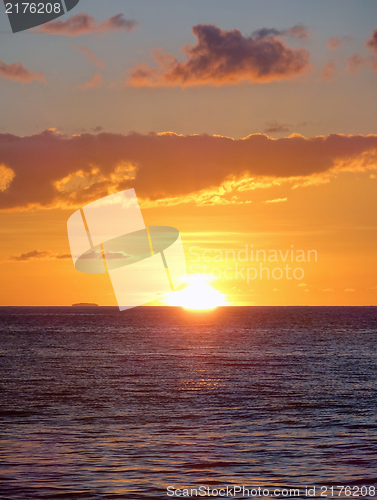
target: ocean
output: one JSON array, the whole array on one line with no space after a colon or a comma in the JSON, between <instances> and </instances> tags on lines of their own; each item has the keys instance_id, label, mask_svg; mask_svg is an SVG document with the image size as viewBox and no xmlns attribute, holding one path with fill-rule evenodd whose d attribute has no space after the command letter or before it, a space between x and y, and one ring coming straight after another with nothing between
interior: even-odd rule
<instances>
[{"instance_id":1,"label":"ocean","mask_svg":"<svg viewBox=\"0 0 377 500\"><path fill-rule=\"evenodd\" d=\"M377 307L226 307L204 312L164 307L142 307L120 313L116 308L30 307L1 307L0 312L0 498L12 500L47 499L117 499L132 500L186 497L199 498L377 498Z\"/></svg>"}]
</instances>

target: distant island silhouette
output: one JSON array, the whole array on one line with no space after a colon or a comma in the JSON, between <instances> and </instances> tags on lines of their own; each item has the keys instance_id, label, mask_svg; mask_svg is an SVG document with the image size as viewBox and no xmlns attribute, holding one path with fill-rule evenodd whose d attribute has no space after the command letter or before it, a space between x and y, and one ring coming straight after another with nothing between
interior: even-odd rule
<instances>
[{"instance_id":1,"label":"distant island silhouette","mask_svg":"<svg viewBox=\"0 0 377 500\"><path fill-rule=\"evenodd\" d=\"M99 305L95 303L75 303L77 304L72 304L72 307L99 307Z\"/></svg>"}]
</instances>

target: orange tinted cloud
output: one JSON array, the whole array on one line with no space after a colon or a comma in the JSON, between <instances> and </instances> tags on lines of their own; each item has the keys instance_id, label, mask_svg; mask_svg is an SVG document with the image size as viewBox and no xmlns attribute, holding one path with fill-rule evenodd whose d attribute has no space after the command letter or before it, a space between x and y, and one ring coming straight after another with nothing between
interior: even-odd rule
<instances>
[{"instance_id":1,"label":"orange tinted cloud","mask_svg":"<svg viewBox=\"0 0 377 500\"><path fill-rule=\"evenodd\" d=\"M89 62L93 63L96 66L102 68L104 67L104 61L100 59L95 55L93 51L82 45L80 46L75 46L75 48L79 49Z\"/></svg>"},{"instance_id":2,"label":"orange tinted cloud","mask_svg":"<svg viewBox=\"0 0 377 500\"><path fill-rule=\"evenodd\" d=\"M30 83L35 80L41 82L46 83L45 75L42 72L38 73L33 72L24 67L20 62L9 64L7 64L0 60L0 74L3 78L24 83Z\"/></svg>"},{"instance_id":3,"label":"orange tinted cloud","mask_svg":"<svg viewBox=\"0 0 377 500\"><path fill-rule=\"evenodd\" d=\"M377 168L377 135L361 136L332 135L308 138L297 135L279 139L272 139L265 135L255 134L239 140L224 137L203 135L182 136L171 133L142 135L134 133L127 135L104 133L68 137L49 131L27 137L20 137L8 134L0 134L0 163L13 172L14 176L7 188L0 193L0 209L14 209L30 205L47 206L77 206L114 192L133 187L142 199L161 200L174 197L184 197L206 190L216 190L220 196L225 184L243 179L258 178L270 179L299 177L310 180L313 176L324 175L337 169L348 169Z\"/></svg>"},{"instance_id":4,"label":"orange tinted cloud","mask_svg":"<svg viewBox=\"0 0 377 500\"><path fill-rule=\"evenodd\" d=\"M346 36L338 37L340 36L334 36L329 39L326 45L328 49L332 50L336 50L338 48L345 42L351 41L352 39L352 37Z\"/></svg>"},{"instance_id":5,"label":"orange tinted cloud","mask_svg":"<svg viewBox=\"0 0 377 500\"><path fill-rule=\"evenodd\" d=\"M328 41L326 45L330 50L334 50L341 46L343 42L341 38L339 37L331 37Z\"/></svg>"},{"instance_id":6,"label":"orange tinted cloud","mask_svg":"<svg viewBox=\"0 0 377 500\"><path fill-rule=\"evenodd\" d=\"M93 78L89 81L80 86L80 88L85 89L99 88L100 87L103 85L103 80L102 76L98 73L96 73Z\"/></svg>"},{"instance_id":7,"label":"orange tinted cloud","mask_svg":"<svg viewBox=\"0 0 377 500\"><path fill-rule=\"evenodd\" d=\"M362 67L368 62L366 58L365 60L360 54L356 53L351 56L351 57L347 58L347 65L345 69L345 71L347 71L354 74L357 74L361 67Z\"/></svg>"},{"instance_id":8,"label":"orange tinted cloud","mask_svg":"<svg viewBox=\"0 0 377 500\"><path fill-rule=\"evenodd\" d=\"M44 33L57 35L74 37L86 34L100 33L104 33L112 31L131 31L139 24L135 21L124 18L123 14L118 14L106 20L101 23L97 23L93 17L86 13L81 13L69 18L65 21L51 21L34 30L40 33Z\"/></svg>"},{"instance_id":9,"label":"orange tinted cloud","mask_svg":"<svg viewBox=\"0 0 377 500\"><path fill-rule=\"evenodd\" d=\"M329 81L333 80L335 72L336 72L336 67L333 61L329 61L328 63L325 63L321 74L321 78L325 80Z\"/></svg>"},{"instance_id":10,"label":"orange tinted cloud","mask_svg":"<svg viewBox=\"0 0 377 500\"><path fill-rule=\"evenodd\" d=\"M298 76L310 68L309 55L306 50L299 48L291 48L278 38L276 34L281 32L271 29L259 30L254 36L246 37L238 30L223 30L215 25L203 24L198 24L191 29L198 42L194 45L188 45L182 48L187 60L180 63L175 56L156 50L152 55L157 64L153 69L148 65L139 64L130 74L129 83L134 86L179 86L236 84L244 81L253 82L265 82L292 78Z\"/></svg>"}]
</instances>

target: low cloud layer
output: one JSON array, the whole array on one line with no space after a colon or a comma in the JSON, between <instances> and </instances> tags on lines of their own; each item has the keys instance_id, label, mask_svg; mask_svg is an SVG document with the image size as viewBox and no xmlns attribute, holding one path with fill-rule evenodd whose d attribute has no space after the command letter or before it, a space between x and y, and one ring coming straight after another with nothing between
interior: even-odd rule
<instances>
[{"instance_id":1,"label":"low cloud layer","mask_svg":"<svg viewBox=\"0 0 377 500\"><path fill-rule=\"evenodd\" d=\"M34 31L41 33L74 37L87 34L104 33L114 31L130 31L137 27L138 23L136 21L126 19L122 14L118 14L107 19L101 23L96 22L93 17L86 13L81 13L69 18L65 21L58 20L56 21L51 21L41 26Z\"/></svg>"},{"instance_id":2,"label":"low cloud layer","mask_svg":"<svg viewBox=\"0 0 377 500\"><path fill-rule=\"evenodd\" d=\"M34 260L59 260L72 258L70 254L55 254L49 251L41 251L36 249L28 252L10 256L8 260L15 262L26 262Z\"/></svg>"},{"instance_id":3,"label":"low cloud layer","mask_svg":"<svg viewBox=\"0 0 377 500\"><path fill-rule=\"evenodd\" d=\"M9 64L7 64L0 60L0 77L23 83L31 83L32 81L36 81L46 83L46 80L43 72L37 73L33 72L24 67L20 62Z\"/></svg>"},{"instance_id":4,"label":"low cloud layer","mask_svg":"<svg viewBox=\"0 0 377 500\"><path fill-rule=\"evenodd\" d=\"M308 52L302 48L294 48L290 47L278 37L284 32L273 29L263 29L248 37L242 35L239 30L223 30L212 24L198 24L191 29L197 40L196 45L188 45L182 48L187 60L182 62L173 55L157 50L151 54L157 65L154 69L148 65L140 64L131 72L128 83L134 86L180 86L236 84L245 81L252 82L266 82L293 78L299 76L311 67ZM302 27L294 27L289 30L285 30L284 34L290 34L300 38L306 38L306 30Z\"/></svg>"},{"instance_id":5,"label":"low cloud layer","mask_svg":"<svg viewBox=\"0 0 377 500\"><path fill-rule=\"evenodd\" d=\"M225 183L242 181L238 191L254 189L247 184L256 179L303 178L309 186L313 177L326 174L337 169L375 169L377 165L377 136L347 136L337 134L308 138L297 135L279 139L273 139L261 134L255 134L239 140L216 136L200 135L184 136L171 133L142 135L136 133L128 135L105 133L67 137L50 131L27 137L20 137L8 134L0 134L0 165L4 165L3 171L12 179L7 188L0 193L0 209L23 209L28 206L47 207L69 207L80 206L111 193L133 187L141 199L148 200L164 200L174 197L184 198L206 190L216 190L220 196L222 187Z\"/></svg>"}]
</instances>

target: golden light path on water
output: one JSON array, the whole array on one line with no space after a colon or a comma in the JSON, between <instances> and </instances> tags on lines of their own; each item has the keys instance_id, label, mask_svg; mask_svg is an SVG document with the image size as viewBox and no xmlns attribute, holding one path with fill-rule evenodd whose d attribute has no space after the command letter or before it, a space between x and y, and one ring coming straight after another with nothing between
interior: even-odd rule
<instances>
[{"instance_id":1,"label":"golden light path on water","mask_svg":"<svg viewBox=\"0 0 377 500\"><path fill-rule=\"evenodd\" d=\"M166 302L169 306L179 306L187 309L204 310L213 309L219 306L227 305L225 295L223 294L207 283L205 278L200 276L198 277L194 277L190 279L190 284L182 290L174 292L167 297Z\"/></svg>"}]
</instances>

